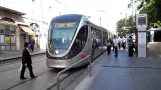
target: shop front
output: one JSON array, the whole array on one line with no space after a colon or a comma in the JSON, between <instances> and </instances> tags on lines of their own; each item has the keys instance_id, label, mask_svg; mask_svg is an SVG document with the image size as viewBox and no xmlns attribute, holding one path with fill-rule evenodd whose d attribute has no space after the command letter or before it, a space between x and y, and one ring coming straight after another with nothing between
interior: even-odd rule
<instances>
[{"instance_id":1,"label":"shop front","mask_svg":"<svg viewBox=\"0 0 161 90\"><path fill-rule=\"evenodd\" d=\"M20 43L20 50L23 50L24 46L22 45L26 42L29 42L30 41L30 37L33 37L37 35L31 30L31 29L28 25L20 24L18 24L19 29L20 31L20 35L19 33L20 37L20 41L19 39Z\"/></svg>"},{"instance_id":2,"label":"shop front","mask_svg":"<svg viewBox=\"0 0 161 90\"><path fill-rule=\"evenodd\" d=\"M44 32L46 33L45 29L47 25L46 23L40 21L27 18L23 17L22 16L22 15L26 15L25 13L17 11L4 7L0 6L0 52L3 51L22 51L24 47L24 42L28 42L32 39L30 38L34 38L35 42L35 46L33 47L40 49L45 49L46 47L46 37L44 33Z\"/></svg>"},{"instance_id":3,"label":"shop front","mask_svg":"<svg viewBox=\"0 0 161 90\"><path fill-rule=\"evenodd\" d=\"M4 19L0 19L0 50L3 51L16 51L17 50L16 47L16 31L17 27L15 23Z\"/></svg>"},{"instance_id":4,"label":"shop front","mask_svg":"<svg viewBox=\"0 0 161 90\"><path fill-rule=\"evenodd\" d=\"M36 35L32 36L34 35L30 36L29 40L34 39L35 41L35 46L33 46L37 49L40 49L40 34L39 25L36 23L32 23L31 22L30 27L34 33Z\"/></svg>"},{"instance_id":5,"label":"shop front","mask_svg":"<svg viewBox=\"0 0 161 90\"><path fill-rule=\"evenodd\" d=\"M8 8L0 6L0 51L22 51L24 47L24 42L28 41L27 40L28 33L29 31L29 34L34 34L28 25L26 25L26 24L23 17L21 16L26 14L22 12L21 12ZM19 25L22 24L24 25ZM31 30L31 33L30 32Z\"/></svg>"}]
</instances>

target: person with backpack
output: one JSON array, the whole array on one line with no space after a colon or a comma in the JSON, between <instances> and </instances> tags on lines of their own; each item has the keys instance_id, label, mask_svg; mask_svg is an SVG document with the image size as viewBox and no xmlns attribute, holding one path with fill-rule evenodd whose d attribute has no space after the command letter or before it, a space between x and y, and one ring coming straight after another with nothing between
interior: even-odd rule
<instances>
[{"instance_id":1,"label":"person with backpack","mask_svg":"<svg viewBox=\"0 0 161 90\"><path fill-rule=\"evenodd\" d=\"M35 41L34 37L32 37L29 42L30 46L30 48L32 51L33 52L34 51Z\"/></svg>"},{"instance_id":2,"label":"person with backpack","mask_svg":"<svg viewBox=\"0 0 161 90\"><path fill-rule=\"evenodd\" d=\"M110 38L107 40L107 52L109 56L111 52L112 41Z\"/></svg>"},{"instance_id":3,"label":"person with backpack","mask_svg":"<svg viewBox=\"0 0 161 90\"><path fill-rule=\"evenodd\" d=\"M124 50L126 47L126 40L123 36L122 41L122 46Z\"/></svg>"}]
</instances>

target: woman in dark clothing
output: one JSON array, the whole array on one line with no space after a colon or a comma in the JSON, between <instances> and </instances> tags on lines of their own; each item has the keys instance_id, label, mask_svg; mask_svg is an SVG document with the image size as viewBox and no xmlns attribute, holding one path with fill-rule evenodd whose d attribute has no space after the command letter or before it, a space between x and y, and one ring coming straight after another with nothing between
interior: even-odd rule
<instances>
[{"instance_id":1,"label":"woman in dark clothing","mask_svg":"<svg viewBox=\"0 0 161 90\"><path fill-rule=\"evenodd\" d=\"M111 52L112 40L109 38L109 40L107 40L107 50L108 56Z\"/></svg>"},{"instance_id":2,"label":"woman in dark clothing","mask_svg":"<svg viewBox=\"0 0 161 90\"><path fill-rule=\"evenodd\" d=\"M130 57L133 56L133 41L131 36L129 36L128 42L129 50L128 48L129 52L129 55Z\"/></svg>"},{"instance_id":3,"label":"woman in dark clothing","mask_svg":"<svg viewBox=\"0 0 161 90\"><path fill-rule=\"evenodd\" d=\"M30 47L33 53L34 50L35 40L32 36L32 38L29 43L30 43Z\"/></svg>"}]
</instances>

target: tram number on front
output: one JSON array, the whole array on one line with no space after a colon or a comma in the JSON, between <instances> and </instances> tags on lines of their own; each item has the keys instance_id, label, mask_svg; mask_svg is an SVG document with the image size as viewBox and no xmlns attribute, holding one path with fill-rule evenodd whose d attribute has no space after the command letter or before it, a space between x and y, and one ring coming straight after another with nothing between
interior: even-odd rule
<instances>
[{"instance_id":1,"label":"tram number on front","mask_svg":"<svg viewBox=\"0 0 161 90\"><path fill-rule=\"evenodd\" d=\"M72 23L55 23L55 28L67 28L74 27L76 23L74 22L70 22Z\"/></svg>"}]
</instances>

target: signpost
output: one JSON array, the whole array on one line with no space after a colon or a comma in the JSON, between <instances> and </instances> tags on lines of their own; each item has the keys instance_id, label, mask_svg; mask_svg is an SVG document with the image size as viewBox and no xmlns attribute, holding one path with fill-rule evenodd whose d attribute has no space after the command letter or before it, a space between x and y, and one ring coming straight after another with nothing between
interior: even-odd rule
<instances>
[{"instance_id":1,"label":"signpost","mask_svg":"<svg viewBox=\"0 0 161 90\"><path fill-rule=\"evenodd\" d=\"M138 31L137 33L138 35L138 57L147 57L147 14L137 14L136 17L136 27Z\"/></svg>"}]
</instances>

